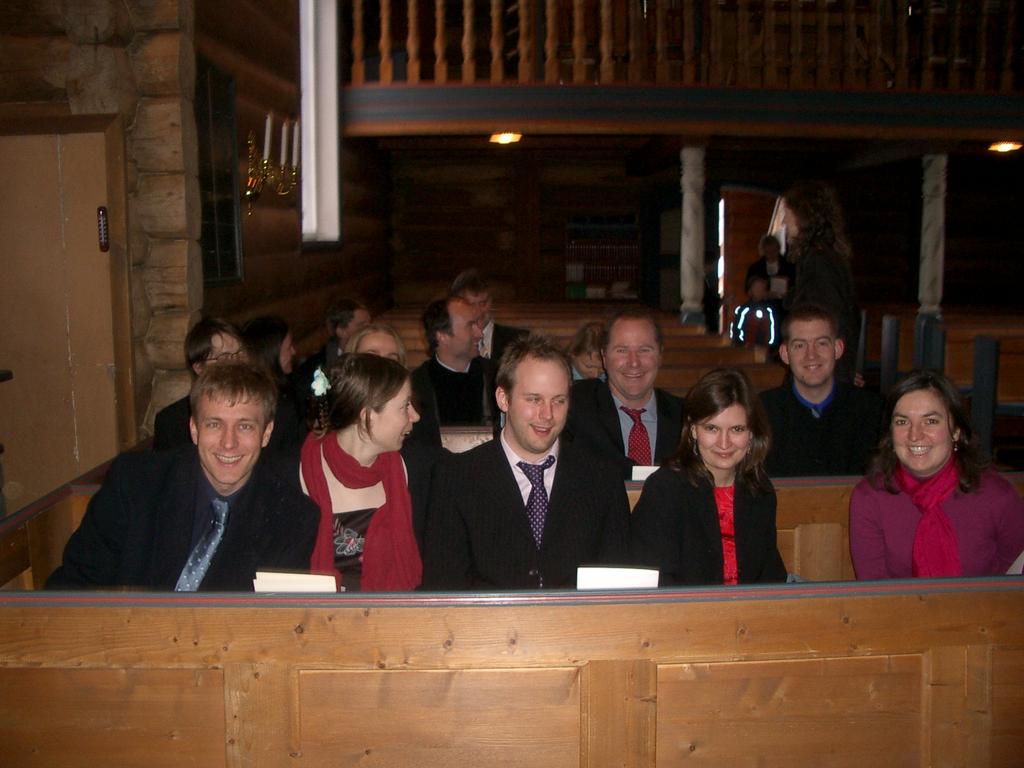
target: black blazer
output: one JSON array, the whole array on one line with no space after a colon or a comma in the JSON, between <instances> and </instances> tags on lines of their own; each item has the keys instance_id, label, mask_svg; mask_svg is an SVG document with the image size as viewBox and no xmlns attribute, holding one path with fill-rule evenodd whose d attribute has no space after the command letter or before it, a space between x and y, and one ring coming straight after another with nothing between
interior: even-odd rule
<instances>
[{"instance_id":1,"label":"black blazer","mask_svg":"<svg viewBox=\"0 0 1024 768\"><path fill-rule=\"evenodd\" d=\"M441 423L435 388L429 372L429 366L432 358L429 358L412 372L410 378L417 410L421 418L414 426L412 432L406 440L406 444L425 444L441 448ZM481 393L485 425L496 425L498 420L498 410L495 400L494 378L496 369L491 360L477 356L470 365L483 367L483 388Z\"/></svg>"},{"instance_id":2,"label":"black blazer","mask_svg":"<svg viewBox=\"0 0 1024 768\"><path fill-rule=\"evenodd\" d=\"M430 499L430 493L436 466L443 456L450 455L447 449L427 444L410 443L407 439L400 452L405 463L412 506L412 522L415 536L421 552L423 551L428 506Z\"/></svg>"},{"instance_id":3,"label":"black blazer","mask_svg":"<svg viewBox=\"0 0 1024 768\"><path fill-rule=\"evenodd\" d=\"M154 422L153 449L159 451L172 449L192 444L189 427L190 411L190 400L188 395L161 409L156 415Z\"/></svg>"},{"instance_id":4,"label":"black blazer","mask_svg":"<svg viewBox=\"0 0 1024 768\"><path fill-rule=\"evenodd\" d=\"M491 350L490 359L494 362L495 368L500 363L501 357L508 344L518 338L530 334L528 329L519 327L502 325L495 323L492 335Z\"/></svg>"},{"instance_id":5,"label":"black blazer","mask_svg":"<svg viewBox=\"0 0 1024 768\"><path fill-rule=\"evenodd\" d=\"M711 482L703 479L695 487L683 472L663 466L645 481L642 493L631 517L631 546L634 563L660 569L660 586L723 584L723 558L720 527ZM738 580L742 583L787 581L787 571L777 548L776 531L776 496L774 492L755 495L737 483L734 501L734 518Z\"/></svg>"},{"instance_id":6,"label":"black blazer","mask_svg":"<svg viewBox=\"0 0 1024 768\"><path fill-rule=\"evenodd\" d=\"M628 504L624 486L614 470L576 445L562 442L540 549L534 542L521 492L498 439L461 454L450 454L439 463L431 494L423 562L423 590L575 588L577 566L588 564L622 564L627 560Z\"/></svg>"},{"instance_id":7,"label":"black blazer","mask_svg":"<svg viewBox=\"0 0 1024 768\"><path fill-rule=\"evenodd\" d=\"M878 393L848 384L838 383L834 399L818 419L795 397L791 380L781 386L761 393L761 399L771 426L772 439L766 463L767 472L772 478L798 476L862 475L879 440L882 400Z\"/></svg>"},{"instance_id":8,"label":"black blazer","mask_svg":"<svg viewBox=\"0 0 1024 768\"><path fill-rule=\"evenodd\" d=\"M634 463L627 455L621 431L618 413L607 382L596 379L576 381L572 387L570 407L565 435L599 456L614 463L618 468L622 480L630 480ZM678 447L683 419L683 400L661 389L655 389L658 416L657 427L657 439L653 454L653 462L658 465L673 454Z\"/></svg>"},{"instance_id":9,"label":"black blazer","mask_svg":"<svg viewBox=\"0 0 1024 768\"><path fill-rule=\"evenodd\" d=\"M196 493L201 471L197 450L193 447L174 451L124 453L114 461L101 489L93 496L81 525L66 545L62 565L48 578L47 589L129 586L172 591L190 553ZM319 510L312 501L285 482L261 459L247 484L232 502L224 535L199 590L230 591L252 591L256 569L307 571L319 523Z\"/></svg>"}]
</instances>

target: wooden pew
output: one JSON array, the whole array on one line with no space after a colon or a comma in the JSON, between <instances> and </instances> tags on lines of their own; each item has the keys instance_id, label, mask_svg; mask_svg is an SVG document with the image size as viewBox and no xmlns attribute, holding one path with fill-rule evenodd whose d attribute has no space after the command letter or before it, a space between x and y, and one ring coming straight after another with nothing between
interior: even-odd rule
<instances>
[{"instance_id":1,"label":"wooden pew","mask_svg":"<svg viewBox=\"0 0 1024 768\"><path fill-rule=\"evenodd\" d=\"M945 370L950 379L960 388L967 389L973 385L974 340L981 335L1000 340L999 359L999 383L997 394L999 402L1024 402L1024 317L1017 323L954 325L946 327L946 353Z\"/></svg>"},{"instance_id":2,"label":"wooden pew","mask_svg":"<svg viewBox=\"0 0 1024 768\"><path fill-rule=\"evenodd\" d=\"M110 464L109 460L0 521L0 583L3 589L41 589L49 575L61 562L65 545L80 523L92 495L99 488Z\"/></svg>"},{"instance_id":3,"label":"wooden pew","mask_svg":"<svg viewBox=\"0 0 1024 768\"><path fill-rule=\"evenodd\" d=\"M5 766L180 765L268 766L327 765L433 768L443 766L675 766L697 761L710 765L1017 765L1024 750L1024 578L1001 578L579 594L284 596L0 593L0 752Z\"/></svg>"},{"instance_id":4,"label":"wooden pew","mask_svg":"<svg viewBox=\"0 0 1024 768\"><path fill-rule=\"evenodd\" d=\"M688 365L663 366L658 373L655 385L682 397L707 372L719 366L714 365L700 364ZM787 369L778 363L744 363L731 365L746 373L757 390L761 391L782 385Z\"/></svg>"}]
</instances>

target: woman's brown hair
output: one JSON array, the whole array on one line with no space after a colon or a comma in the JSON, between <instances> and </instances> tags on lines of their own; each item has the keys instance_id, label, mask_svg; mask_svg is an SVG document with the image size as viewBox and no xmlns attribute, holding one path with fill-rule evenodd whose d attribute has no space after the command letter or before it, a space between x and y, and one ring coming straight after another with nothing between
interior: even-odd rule
<instances>
[{"instance_id":1,"label":"woman's brown hair","mask_svg":"<svg viewBox=\"0 0 1024 768\"><path fill-rule=\"evenodd\" d=\"M737 466L736 482L756 492L767 493L773 489L764 467L770 443L770 425L757 393L746 374L735 368L719 368L708 373L695 384L686 397L684 408L685 418L678 451L665 463L687 475L694 486L701 480L713 480L700 455L693 428L733 405L739 405L745 410L751 440L747 453Z\"/></svg>"}]
</instances>

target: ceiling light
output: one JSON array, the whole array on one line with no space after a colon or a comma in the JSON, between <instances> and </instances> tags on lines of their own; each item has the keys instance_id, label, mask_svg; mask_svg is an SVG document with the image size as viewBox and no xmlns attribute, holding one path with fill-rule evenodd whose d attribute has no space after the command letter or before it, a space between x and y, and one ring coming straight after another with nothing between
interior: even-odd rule
<instances>
[{"instance_id":1,"label":"ceiling light","mask_svg":"<svg viewBox=\"0 0 1024 768\"><path fill-rule=\"evenodd\" d=\"M505 145L519 142L523 135L519 133L506 132L504 133L491 134L489 141L493 143Z\"/></svg>"},{"instance_id":2,"label":"ceiling light","mask_svg":"<svg viewBox=\"0 0 1024 768\"><path fill-rule=\"evenodd\" d=\"M1022 142L1012 141L993 142L989 147L989 151L1001 153L1006 153L1020 150L1022 146Z\"/></svg>"}]
</instances>

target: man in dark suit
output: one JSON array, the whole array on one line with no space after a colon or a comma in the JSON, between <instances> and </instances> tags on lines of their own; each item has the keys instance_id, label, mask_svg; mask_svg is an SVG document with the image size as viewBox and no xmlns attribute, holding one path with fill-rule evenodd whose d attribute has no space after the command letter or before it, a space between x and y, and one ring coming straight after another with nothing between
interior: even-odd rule
<instances>
[{"instance_id":1,"label":"man in dark suit","mask_svg":"<svg viewBox=\"0 0 1024 768\"><path fill-rule=\"evenodd\" d=\"M344 352L349 340L357 333L371 322L370 312L362 302L350 297L342 297L334 300L327 308L325 315L325 323L328 334L328 340L322 348L305 359L297 365L289 376L293 389L303 397L308 397L315 372L319 368L326 374Z\"/></svg>"},{"instance_id":2,"label":"man in dark suit","mask_svg":"<svg viewBox=\"0 0 1024 768\"><path fill-rule=\"evenodd\" d=\"M483 336L479 344L479 353L482 358L493 360L496 366L499 362L506 346L514 340L529 333L528 329L511 326L507 326L496 323L493 316L493 296L489 285L478 269L468 269L457 275L450 288L450 295L460 297L476 308L481 313L479 321Z\"/></svg>"},{"instance_id":3,"label":"man in dark suit","mask_svg":"<svg viewBox=\"0 0 1024 768\"><path fill-rule=\"evenodd\" d=\"M632 306L616 313L606 324L602 349L607 382L596 379L578 381L574 384L566 434L596 454L615 463L622 479L630 479L633 466L659 464L678 447L684 406L679 398L654 386L661 360L662 336L656 320L647 309Z\"/></svg>"},{"instance_id":4,"label":"man in dark suit","mask_svg":"<svg viewBox=\"0 0 1024 768\"><path fill-rule=\"evenodd\" d=\"M271 435L276 397L274 381L264 372L236 362L206 367L192 388L191 446L163 452L128 452L115 459L101 489L93 497L81 524L66 546L62 564L50 577L46 588L129 587L176 591L213 590L252 591L256 569L308 569L320 516L316 505L259 458Z\"/></svg>"},{"instance_id":5,"label":"man in dark suit","mask_svg":"<svg viewBox=\"0 0 1024 768\"><path fill-rule=\"evenodd\" d=\"M514 341L507 349L497 376L496 400L507 419L499 437L462 454L451 454L440 462L431 492L424 552L423 588L436 590L574 588L577 567L586 564L610 564L627 562L628 503L624 486L615 471L579 445L560 442L569 406L571 376L567 355L544 337L530 336Z\"/></svg>"},{"instance_id":6,"label":"man in dark suit","mask_svg":"<svg viewBox=\"0 0 1024 768\"><path fill-rule=\"evenodd\" d=\"M458 296L432 301L424 311L423 323L431 357L412 372L411 382L420 418L409 437L408 442L441 446L440 427L446 425L489 426L495 423L497 409L494 403L494 367L491 361L480 357L477 350L481 335L479 310Z\"/></svg>"},{"instance_id":7,"label":"man in dark suit","mask_svg":"<svg viewBox=\"0 0 1024 768\"><path fill-rule=\"evenodd\" d=\"M190 329L185 340L185 355L193 382L209 364L234 360L243 354L242 333L236 326L220 318L203 318ZM156 413L154 424L153 450L166 450L191 444L189 425L191 412L188 394Z\"/></svg>"},{"instance_id":8,"label":"man in dark suit","mask_svg":"<svg viewBox=\"0 0 1024 768\"><path fill-rule=\"evenodd\" d=\"M766 464L770 477L844 475L862 475L879 438L882 401L880 394L838 380L835 369L845 350L843 339L837 335L837 321L830 311L822 307L807 304L793 308L783 322L780 356L790 369L791 377L781 386L762 393L761 398L771 425L772 440Z\"/></svg>"}]
</instances>

